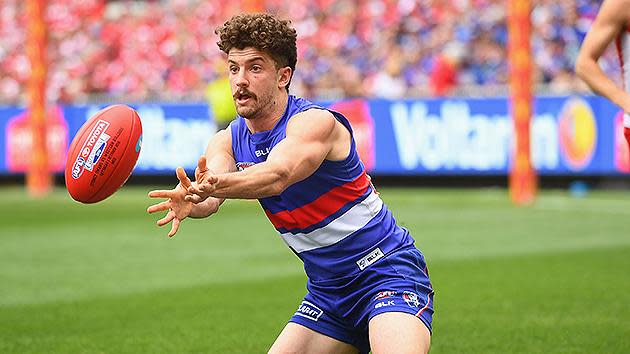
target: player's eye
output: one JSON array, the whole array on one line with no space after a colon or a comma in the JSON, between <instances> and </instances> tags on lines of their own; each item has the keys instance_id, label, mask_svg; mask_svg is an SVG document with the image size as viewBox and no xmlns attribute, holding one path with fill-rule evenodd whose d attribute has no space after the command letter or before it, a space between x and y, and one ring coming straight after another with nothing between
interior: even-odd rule
<instances>
[{"instance_id":1,"label":"player's eye","mask_svg":"<svg viewBox=\"0 0 630 354\"><path fill-rule=\"evenodd\" d=\"M253 65L255 66L252 66L251 71L256 73L262 71L262 67L257 65Z\"/></svg>"},{"instance_id":2,"label":"player's eye","mask_svg":"<svg viewBox=\"0 0 630 354\"><path fill-rule=\"evenodd\" d=\"M237 66L231 66L230 65L229 70L232 74L236 74L238 71L239 70Z\"/></svg>"}]
</instances>

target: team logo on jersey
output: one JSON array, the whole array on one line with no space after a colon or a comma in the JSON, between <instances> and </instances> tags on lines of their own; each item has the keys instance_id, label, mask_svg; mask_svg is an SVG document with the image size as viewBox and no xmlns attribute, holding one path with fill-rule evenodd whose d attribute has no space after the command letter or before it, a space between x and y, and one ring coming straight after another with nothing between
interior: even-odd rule
<instances>
[{"instance_id":1,"label":"team logo on jersey","mask_svg":"<svg viewBox=\"0 0 630 354\"><path fill-rule=\"evenodd\" d=\"M394 296L398 293L395 291L380 291L373 300L374 301L376 301L389 298Z\"/></svg>"},{"instance_id":2,"label":"team logo on jersey","mask_svg":"<svg viewBox=\"0 0 630 354\"><path fill-rule=\"evenodd\" d=\"M404 291L402 296L406 303L411 307L419 307L420 302L417 294L412 292L406 291Z\"/></svg>"},{"instance_id":3,"label":"team logo on jersey","mask_svg":"<svg viewBox=\"0 0 630 354\"><path fill-rule=\"evenodd\" d=\"M238 162L237 161L236 166L238 170L239 171L243 171L243 170L252 166L256 164L255 162Z\"/></svg>"},{"instance_id":4,"label":"team logo on jersey","mask_svg":"<svg viewBox=\"0 0 630 354\"><path fill-rule=\"evenodd\" d=\"M300 305L295 313L295 315L307 318L314 321L318 321L318 320L323 313L323 311L315 305L307 301L302 301L301 305Z\"/></svg>"}]
</instances>

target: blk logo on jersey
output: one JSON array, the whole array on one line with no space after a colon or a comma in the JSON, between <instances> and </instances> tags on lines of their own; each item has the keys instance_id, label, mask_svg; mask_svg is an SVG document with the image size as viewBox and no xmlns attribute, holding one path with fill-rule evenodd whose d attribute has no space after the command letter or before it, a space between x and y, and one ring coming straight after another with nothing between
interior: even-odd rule
<instances>
[{"instance_id":1,"label":"blk logo on jersey","mask_svg":"<svg viewBox=\"0 0 630 354\"><path fill-rule=\"evenodd\" d=\"M256 157L260 157L268 155L271 149L270 147L265 147L267 148L259 149L255 150L255 153Z\"/></svg>"},{"instance_id":2,"label":"blk logo on jersey","mask_svg":"<svg viewBox=\"0 0 630 354\"><path fill-rule=\"evenodd\" d=\"M323 311L319 308L313 304L307 301L302 301L301 305L299 307L295 313L295 315L307 318L314 321L318 321L319 317L323 314Z\"/></svg>"},{"instance_id":3,"label":"blk logo on jersey","mask_svg":"<svg viewBox=\"0 0 630 354\"><path fill-rule=\"evenodd\" d=\"M406 303L411 307L419 307L419 299L417 294L412 292L406 291L404 291L402 296Z\"/></svg>"}]
</instances>

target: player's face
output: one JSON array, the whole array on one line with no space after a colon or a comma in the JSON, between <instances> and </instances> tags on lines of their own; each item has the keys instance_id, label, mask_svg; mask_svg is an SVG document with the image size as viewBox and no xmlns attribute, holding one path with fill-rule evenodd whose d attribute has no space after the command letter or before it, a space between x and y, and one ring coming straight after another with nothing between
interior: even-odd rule
<instances>
[{"instance_id":1,"label":"player's face","mask_svg":"<svg viewBox=\"0 0 630 354\"><path fill-rule=\"evenodd\" d=\"M231 49L228 55L229 78L231 89L237 112L241 116L249 119L253 119L263 115L270 110L276 96L280 91L278 77L278 71L272 58L267 54L251 47L241 49Z\"/></svg>"}]
</instances>

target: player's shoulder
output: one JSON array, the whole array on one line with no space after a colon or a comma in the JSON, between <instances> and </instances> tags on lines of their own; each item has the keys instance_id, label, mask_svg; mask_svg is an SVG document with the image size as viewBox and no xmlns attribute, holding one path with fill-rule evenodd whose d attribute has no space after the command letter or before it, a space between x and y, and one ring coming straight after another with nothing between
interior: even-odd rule
<instances>
[{"instance_id":1,"label":"player's shoulder","mask_svg":"<svg viewBox=\"0 0 630 354\"><path fill-rule=\"evenodd\" d=\"M226 128L218 130L215 134L212 139L212 143L215 145L219 145L224 147L227 149L231 149L232 145L232 135L231 131L232 127L233 126L229 125Z\"/></svg>"},{"instance_id":2,"label":"player's shoulder","mask_svg":"<svg viewBox=\"0 0 630 354\"><path fill-rule=\"evenodd\" d=\"M295 114L289 121L289 124L311 125L314 124L332 124L336 120L333 114L328 110L322 107L315 106L308 109Z\"/></svg>"},{"instance_id":3,"label":"player's shoulder","mask_svg":"<svg viewBox=\"0 0 630 354\"><path fill-rule=\"evenodd\" d=\"M314 107L298 113L291 117L287 124L287 134L297 134L302 135L306 134L320 136L318 135L325 136L331 134L334 130L337 122L333 114L326 109L318 107Z\"/></svg>"}]
</instances>

